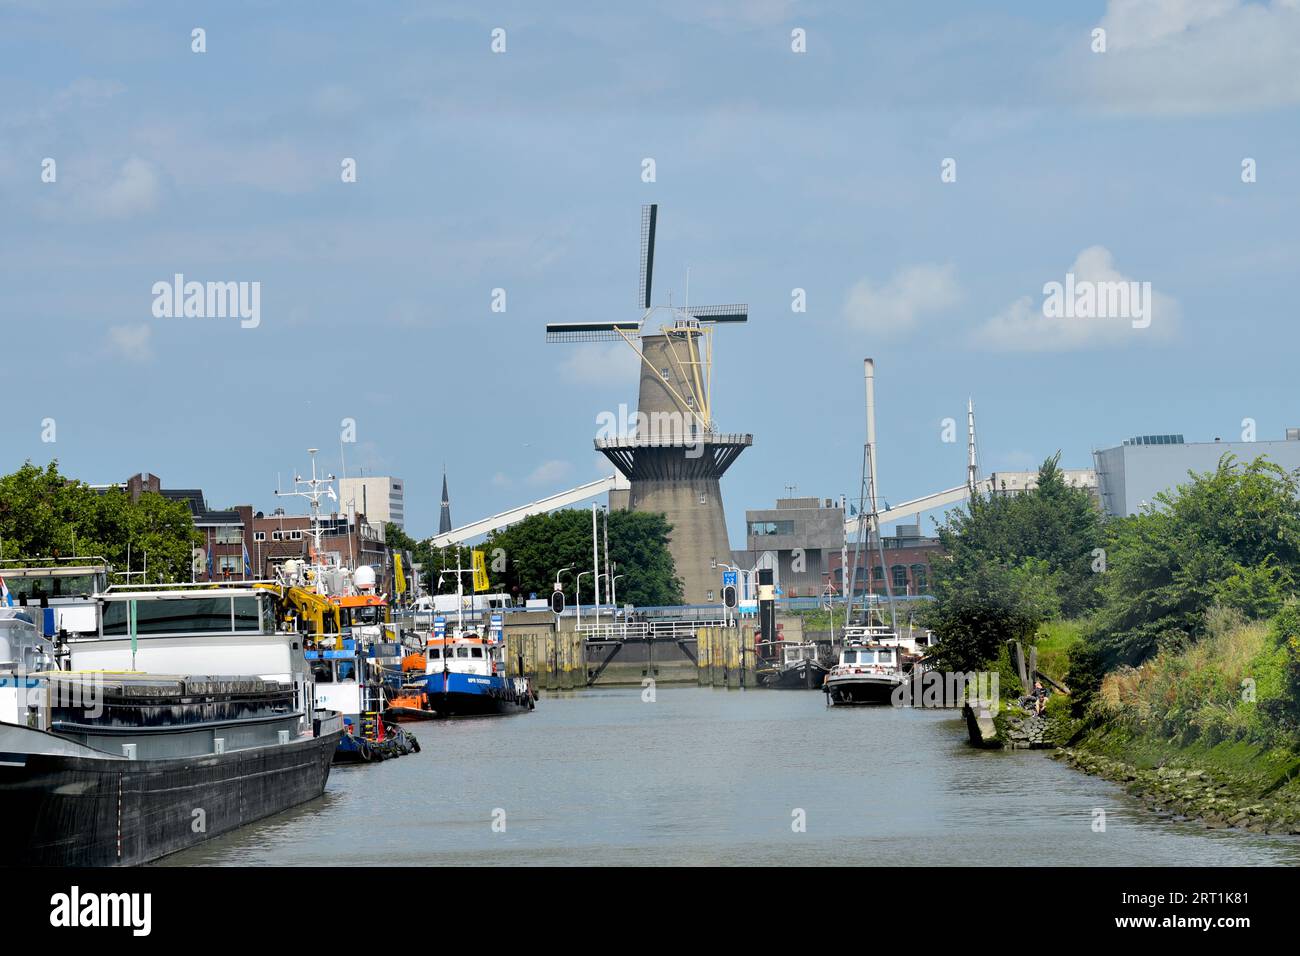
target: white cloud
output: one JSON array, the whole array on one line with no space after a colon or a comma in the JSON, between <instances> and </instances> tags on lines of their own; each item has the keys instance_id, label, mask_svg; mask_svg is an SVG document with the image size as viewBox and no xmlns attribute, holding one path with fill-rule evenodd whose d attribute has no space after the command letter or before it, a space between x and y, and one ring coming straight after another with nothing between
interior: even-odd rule
<instances>
[{"instance_id":1,"label":"white cloud","mask_svg":"<svg viewBox=\"0 0 1300 956\"><path fill-rule=\"evenodd\" d=\"M562 480L571 473L572 467L569 462L560 460L547 460L540 465L528 476L528 481L533 484L552 484Z\"/></svg>"},{"instance_id":2,"label":"white cloud","mask_svg":"<svg viewBox=\"0 0 1300 956\"><path fill-rule=\"evenodd\" d=\"M159 178L153 166L140 158L132 156L125 161L116 176L94 195L94 206L100 215L107 218L125 218L137 213L150 211L156 206L159 193Z\"/></svg>"},{"instance_id":3,"label":"white cloud","mask_svg":"<svg viewBox=\"0 0 1300 956\"><path fill-rule=\"evenodd\" d=\"M1107 52L1085 54L1085 83L1091 95L1107 108L1121 111L1167 113L1215 112L1290 106L1300 103L1300 0L1249 2L1242 0L1111 0L1099 24L1106 30Z\"/></svg>"},{"instance_id":4,"label":"white cloud","mask_svg":"<svg viewBox=\"0 0 1300 956\"><path fill-rule=\"evenodd\" d=\"M1177 301L1152 289L1151 299L1145 308L1149 309L1149 327L1135 329L1133 321L1146 322L1148 318L1131 315L1116 315L1108 317L1051 317L1045 314L1044 303L1048 294L1045 288L1040 296L1022 296L981 326L973 335L973 344L992 349L1014 351L1056 351L1127 346L1135 343L1166 339L1173 335L1179 323L1180 311ZM1141 281L1121 274L1114 266L1112 254L1103 246L1093 246L1083 250L1065 272L1073 274L1075 288L1082 288L1082 283L1109 283ZM1066 284L1065 273L1044 281Z\"/></svg>"},{"instance_id":5,"label":"white cloud","mask_svg":"<svg viewBox=\"0 0 1300 956\"><path fill-rule=\"evenodd\" d=\"M152 340L152 328L145 323L114 326L109 328L107 337L109 350L124 361L141 363L150 361L153 357Z\"/></svg>"},{"instance_id":6,"label":"white cloud","mask_svg":"<svg viewBox=\"0 0 1300 956\"><path fill-rule=\"evenodd\" d=\"M567 380L587 385L613 385L632 386L638 381L640 358L624 341L613 342L595 342L571 344L563 346L568 352L560 366L561 373Z\"/></svg>"},{"instance_id":7,"label":"white cloud","mask_svg":"<svg viewBox=\"0 0 1300 956\"><path fill-rule=\"evenodd\" d=\"M844 318L859 329L879 335L896 334L910 330L922 315L942 311L960 301L961 294L952 265L921 264L902 269L886 282L880 284L864 277L849 290L843 309Z\"/></svg>"}]
</instances>

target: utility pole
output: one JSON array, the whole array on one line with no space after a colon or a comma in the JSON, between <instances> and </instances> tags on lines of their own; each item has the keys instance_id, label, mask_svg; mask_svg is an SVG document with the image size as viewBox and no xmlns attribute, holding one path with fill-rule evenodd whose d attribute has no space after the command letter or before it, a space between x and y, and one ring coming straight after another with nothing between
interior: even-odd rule
<instances>
[{"instance_id":1,"label":"utility pole","mask_svg":"<svg viewBox=\"0 0 1300 956\"><path fill-rule=\"evenodd\" d=\"M614 589L613 580L613 572L610 562L608 535L608 529L609 513L607 509L602 509L603 517L603 537L605 578L608 583L608 593L610 597L612 608L611 624L616 619L617 610L613 600Z\"/></svg>"},{"instance_id":2,"label":"utility pole","mask_svg":"<svg viewBox=\"0 0 1300 956\"><path fill-rule=\"evenodd\" d=\"M593 501L592 508L593 569L594 583L594 610L596 617L596 625L600 624L600 573L599 544L597 533L597 505Z\"/></svg>"}]
</instances>

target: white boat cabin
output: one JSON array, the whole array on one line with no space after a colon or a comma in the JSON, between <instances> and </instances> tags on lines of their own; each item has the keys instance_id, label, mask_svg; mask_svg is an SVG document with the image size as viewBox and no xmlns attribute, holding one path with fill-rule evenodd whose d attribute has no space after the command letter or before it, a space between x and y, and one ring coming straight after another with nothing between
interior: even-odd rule
<instances>
[{"instance_id":1,"label":"white boat cabin","mask_svg":"<svg viewBox=\"0 0 1300 956\"><path fill-rule=\"evenodd\" d=\"M486 640L472 633L468 633L458 637L430 638L426 648L426 674L448 672L478 675L504 674L504 643Z\"/></svg>"},{"instance_id":2,"label":"white boat cabin","mask_svg":"<svg viewBox=\"0 0 1300 956\"><path fill-rule=\"evenodd\" d=\"M893 672L899 668L899 648L895 646L871 645L855 645L851 644L844 647L841 651L837 669L858 672Z\"/></svg>"},{"instance_id":3,"label":"white boat cabin","mask_svg":"<svg viewBox=\"0 0 1300 956\"><path fill-rule=\"evenodd\" d=\"M782 645L782 663L791 664L806 661L816 661L819 656L817 645L810 642L808 643L787 643Z\"/></svg>"}]
</instances>

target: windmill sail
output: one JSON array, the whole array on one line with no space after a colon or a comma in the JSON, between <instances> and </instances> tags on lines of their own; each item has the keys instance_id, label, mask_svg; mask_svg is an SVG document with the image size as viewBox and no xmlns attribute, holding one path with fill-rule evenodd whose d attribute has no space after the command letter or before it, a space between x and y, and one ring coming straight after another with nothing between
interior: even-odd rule
<instances>
[{"instance_id":1,"label":"windmill sail","mask_svg":"<svg viewBox=\"0 0 1300 956\"><path fill-rule=\"evenodd\" d=\"M550 343L607 341L614 341L631 336L636 336L640 334L641 325L640 321L624 321L622 322L589 322L549 323L546 327L546 341Z\"/></svg>"},{"instance_id":2,"label":"windmill sail","mask_svg":"<svg viewBox=\"0 0 1300 956\"><path fill-rule=\"evenodd\" d=\"M642 207L639 283L638 300L643 310L651 309L652 279L657 218L657 204L647 204Z\"/></svg>"},{"instance_id":3,"label":"windmill sail","mask_svg":"<svg viewBox=\"0 0 1300 956\"><path fill-rule=\"evenodd\" d=\"M733 304L729 305L703 306L690 306L680 310L702 322L720 323L725 322L747 322L748 318L747 304Z\"/></svg>"}]
</instances>

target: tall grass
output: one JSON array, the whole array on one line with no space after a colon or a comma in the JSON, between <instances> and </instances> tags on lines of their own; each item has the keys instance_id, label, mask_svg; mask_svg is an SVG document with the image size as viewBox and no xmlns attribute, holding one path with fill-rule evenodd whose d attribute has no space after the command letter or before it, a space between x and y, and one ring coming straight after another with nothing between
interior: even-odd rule
<instances>
[{"instance_id":1,"label":"tall grass","mask_svg":"<svg viewBox=\"0 0 1300 956\"><path fill-rule=\"evenodd\" d=\"M1138 667L1123 667L1105 676L1097 699L1107 718L1129 725L1133 730L1189 743L1198 739L1212 746L1224 740L1253 741L1266 744L1283 743L1279 729L1260 712L1259 702L1287 693L1285 675L1286 655L1270 635L1268 622L1247 623L1236 612L1214 608L1207 616L1207 637L1183 650L1165 650Z\"/></svg>"}]
</instances>

